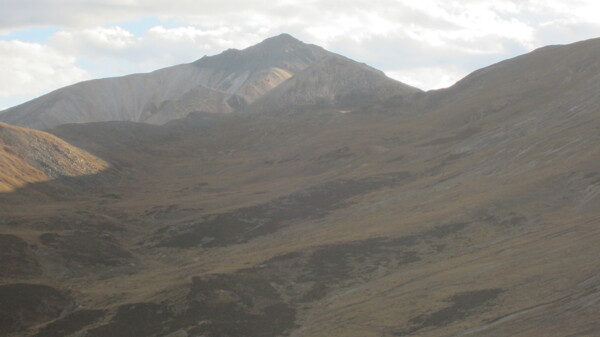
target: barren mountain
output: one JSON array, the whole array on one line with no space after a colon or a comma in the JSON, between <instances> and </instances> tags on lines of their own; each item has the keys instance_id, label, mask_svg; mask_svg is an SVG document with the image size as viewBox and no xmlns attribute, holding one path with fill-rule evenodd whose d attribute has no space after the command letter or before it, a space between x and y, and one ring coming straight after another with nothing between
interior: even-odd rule
<instances>
[{"instance_id":1,"label":"barren mountain","mask_svg":"<svg viewBox=\"0 0 600 337\"><path fill-rule=\"evenodd\" d=\"M45 181L63 176L76 176L96 174L109 166L106 162L90 154L71 145L55 136L40 131L23 128L0 123L0 192L6 192L29 183Z\"/></svg>"},{"instance_id":2,"label":"barren mountain","mask_svg":"<svg viewBox=\"0 0 600 337\"><path fill-rule=\"evenodd\" d=\"M18 106L6 110L0 114L0 120L12 124L41 129L61 124L116 120L144 122L159 124L175 119L184 117L191 111L228 112L238 110L253 101L306 67L330 53L319 47L303 43L287 34L282 34L243 50L230 49L216 56L204 57L195 62L158 70L147 74L138 74L121 77L86 81L60 89Z\"/></svg>"},{"instance_id":3,"label":"barren mountain","mask_svg":"<svg viewBox=\"0 0 600 337\"><path fill-rule=\"evenodd\" d=\"M294 76L285 92L294 103L278 105L271 113L193 114L161 126L121 121L63 125L50 129L51 133L112 163L110 184L81 184L81 189L50 191L43 203L22 196L56 182L31 184L0 196L0 336L171 337L380 336L459 337L598 336L600 304L600 141L600 99L599 93L600 39L563 46L552 46L476 71L451 88L407 97L411 104L396 104L398 97L368 95L371 107L325 95L327 104L314 100L295 100ZM355 88L349 84L314 74L321 82L351 92ZM74 177L76 181L105 181L106 171L91 176ZM299 106L310 113L280 113ZM301 98L312 97L303 88Z\"/></svg>"},{"instance_id":4,"label":"barren mountain","mask_svg":"<svg viewBox=\"0 0 600 337\"><path fill-rule=\"evenodd\" d=\"M265 112L280 112L292 109L308 109L336 107L341 110L347 112L377 103L394 96L409 97L421 90L388 78L383 72L338 55L330 55L317 61L259 99L247 109L247 110Z\"/></svg>"}]
</instances>

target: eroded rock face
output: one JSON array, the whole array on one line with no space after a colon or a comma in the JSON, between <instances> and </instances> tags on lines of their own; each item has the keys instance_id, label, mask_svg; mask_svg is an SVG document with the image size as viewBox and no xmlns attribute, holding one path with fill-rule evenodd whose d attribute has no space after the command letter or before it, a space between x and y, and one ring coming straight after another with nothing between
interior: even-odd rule
<instances>
[{"instance_id":1,"label":"eroded rock face","mask_svg":"<svg viewBox=\"0 0 600 337\"><path fill-rule=\"evenodd\" d=\"M58 317L63 312L74 305L74 301L68 295L61 291L50 286L37 284L9 284L0 286L0 335L21 331L36 324L42 323Z\"/></svg>"},{"instance_id":2,"label":"eroded rock face","mask_svg":"<svg viewBox=\"0 0 600 337\"><path fill-rule=\"evenodd\" d=\"M338 55L330 55L321 59L265 95L247 109L252 111L263 112L285 112L291 109L302 109L320 107L327 108L336 107L348 112L357 109L397 96L407 98L421 91L420 90L389 78L382 72L373 68Z\"/></svg>"}]
</instances>

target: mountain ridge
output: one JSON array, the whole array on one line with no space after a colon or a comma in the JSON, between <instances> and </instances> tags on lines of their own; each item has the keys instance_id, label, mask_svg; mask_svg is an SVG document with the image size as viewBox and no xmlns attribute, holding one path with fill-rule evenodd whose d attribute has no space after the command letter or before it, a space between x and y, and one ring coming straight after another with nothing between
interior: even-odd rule
<instances>
[{"instance_id":1,"label":"mountain ridge","mask_svg":"<svg viewBox=\"0 0 600 337\"><path fill-rule=\"evenodd\" d=\"M304 43L287 34L280 34L243 50L229 49L217 55L204 57L194 62L160 69L149 73L86 81L62 88L15 107L10 108L0 113L0 120L12 124L41 129L67 123L75 123L119 120L162 124L175 119L182 118L193 111L222 112L245 111L244 108L271 90L324 57L335 55L318 46Z\"/></svg>"}]
</instances>

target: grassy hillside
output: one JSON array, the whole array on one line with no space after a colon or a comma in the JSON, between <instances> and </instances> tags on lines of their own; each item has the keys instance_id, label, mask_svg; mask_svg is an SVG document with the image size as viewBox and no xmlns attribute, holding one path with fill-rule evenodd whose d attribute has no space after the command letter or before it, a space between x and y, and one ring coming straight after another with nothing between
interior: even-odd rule
<instances>
[{"instance_id":1,"label":"grassy hillside","mask_svg":"<svg viewBox=\"0 0 600 337\"><path fill-rule=\"evenodd\" d=\"M95 174L107 168L108 164L104 161L85 152L50 134L35 130L12 126L4 123L0 123L0 192L9 192L28 183L42 182L61 176L77 176Z\"/></svg>"},{"instance_id":2,"label":"grassy hillside","mask_svg":"<svg viewBox=\"0 0 600 337\"><path fill-rule=\"evenodd\" d=\"M409 104L395 105L393 100L346 113L324 107L275 114L213 115L200 113L160 126L121 122L64 125L48 131L112 163L116 171L98 173L94 178L109 182L78 190L49 190L47 181L0 194L1 229L0 268L13 272L0 274L0 304L0 319L11 324L1 333L7 336L357 336L597 336L600 332L597 316L600 309L600 226L600 129L598 85L598 39L578 44L544 49L474 73L450 89L419 95ZM11 290L43 284L37 291L48 298L43 308L10 295ZM44 203L23 197L32 189L48 193ZM16 306L26 315L14 315L10 309ZM545 62L560 64L549 69Z\"/></svg>"}]
</instances>

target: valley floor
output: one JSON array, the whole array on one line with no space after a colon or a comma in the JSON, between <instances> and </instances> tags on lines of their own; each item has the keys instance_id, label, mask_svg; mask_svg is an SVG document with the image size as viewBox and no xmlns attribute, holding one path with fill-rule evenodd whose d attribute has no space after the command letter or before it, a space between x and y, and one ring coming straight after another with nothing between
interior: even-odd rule
<instances>
[{"instance_id":1,"label":"valley floor","mask_svg":"<svg viewBox=\"0 0 600 337\"><path fill-rule=\"evenodd\" d=\"M76 336L99 337L270 336L600 336L600 272L599 181L597 136L581 137L599 125L575 123L559 134L533 131L507 138L502 125L485 120L436 131L430 115L415 114L399 115L370 112L347 114L323 111L310 116L217 118L200 115L161 127L121 122L71 125L54 128L51 132L109 162L112 167L98 174L37 183L0 196L0 336Z\"/></svg>"}]
</instances>

